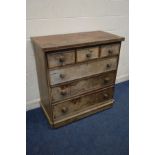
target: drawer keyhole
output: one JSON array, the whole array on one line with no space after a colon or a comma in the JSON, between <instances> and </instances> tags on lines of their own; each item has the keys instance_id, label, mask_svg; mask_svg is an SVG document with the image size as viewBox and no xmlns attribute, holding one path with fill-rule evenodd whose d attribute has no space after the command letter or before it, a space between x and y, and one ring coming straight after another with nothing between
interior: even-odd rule
<instances>
[{"instance_id":1,"label":"drawer keyhole","mask_svg":"<svg viewBox=\"0 0 155 155\"><path fill-rule=\"evenodd\" d=\"M76 103L77 105L80 100L80 98L75 98L77 99L74 99L73 98L72 103L76 105Z\"/></svg>"}]
</instances>

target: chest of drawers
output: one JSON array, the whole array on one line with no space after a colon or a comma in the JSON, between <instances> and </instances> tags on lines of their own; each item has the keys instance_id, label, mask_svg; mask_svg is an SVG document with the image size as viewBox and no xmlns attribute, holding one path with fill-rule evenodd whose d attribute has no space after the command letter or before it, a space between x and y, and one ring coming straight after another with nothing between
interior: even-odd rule
<instances>
[{"instance_id":1,"label":"chest of drawers","mask_svg":"<svg viewBox=\"0 0 155 155\"><path fill-rule=\"evenodd\" d=\"M125 38L101 31L94 31L92 32L88 32L76 33L60 35L55 35L36 37L31 37L34 47L38 79L40 94L41 102L41 106L44 112L48 119L49 123L55 127L59 127L74 121L95 113L103 110L112 107L114 101L113 97L114 91L114 87L117 71L121 42Z\"/></svg>"}]
</instances>

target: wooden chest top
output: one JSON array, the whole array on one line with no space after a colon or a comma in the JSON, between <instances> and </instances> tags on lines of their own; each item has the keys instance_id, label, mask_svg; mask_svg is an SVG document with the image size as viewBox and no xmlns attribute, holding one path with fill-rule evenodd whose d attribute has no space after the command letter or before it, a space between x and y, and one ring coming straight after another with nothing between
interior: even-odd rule
<instances>
[{"instance_id":1,"label":"wooden chest top","mask_svg":"<svg viewBox=\"0 0 155 155\"><path fill-rule=\"evenodd\" d=\"M124 39L124 37L122 37L109 33L101 31L94 31L90 32L84 32L67 34L55 35L44 36L34 37L31 38L33 42L39 46L39 47L43 49L44 52L48 51L52 51L64 49L69 48L73 48L92 45L103 44L118 42L123 41Z\"/></svg>"}]
</instances>

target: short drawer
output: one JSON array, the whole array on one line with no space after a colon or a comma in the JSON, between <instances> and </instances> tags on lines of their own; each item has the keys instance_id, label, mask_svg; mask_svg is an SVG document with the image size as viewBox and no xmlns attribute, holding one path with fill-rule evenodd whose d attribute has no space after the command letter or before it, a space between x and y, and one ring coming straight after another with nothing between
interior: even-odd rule
<instances>
[{"instance_id":1,"label":"short drawer","mask_svg":"<svg viewBox=\"0 0 155 155\"><path fill-rule=\"evenodd\" d=\"M118 55L120 50L120 44L119 43L117 44L113 44L105 45L101 46L101 52L100 57L106 57L111 56Z\"/></svg>"},{"instance_id":2,"label":"short drawer","mask_svg":"<svg viewBox=\"0 0 155 155\"><path fill-rule=\"evenodd\" d=\"M48 67L51 68L59 66L63 66L68 64L72 64L75 63L75 54L74 50L70 51L67 51L66 53L66 50L64 54L64 52L60 52L53 54L55 53L48 53L47 56L48 63Z\"/></svg>"},{"instance_id":3,"label":"short drawer","mask_svg":"<svg viewBox=\"0 0 155 155\"><path fill-rule=\"evenodd\" d=\"M112 99L113 95L114 89L115 88L111 87L109 88L108 88L98 92L94 92L93 94L89 94L75 98L71 100L58 103L54 105L53 106L53 111L54 119L56 120L60 120L58 119L64 118L70 115L72 115L80 111L84 111L87 108L95 105L102 102L106 101Z\"/></svg>"},{"instance_id":4,"label":"short drawer","mask_svg":"<svg viewBox=\"0 0 155 155\"><path fill-rule=\"evenodd\" d=\"M115 58L110 58L103 60L101 59L97 61L90 62L83 64L78 64L71 66L66 66L66 67L54 70L50 70L49 72L50 76L50 81L51 85L53 85L69 81L85 77L90 76L96 74L98 74L109 71L116 70L117 66L117 57L113 57Z\"/></svg>"},{"instance_id":5,"label":"short drawer","mask_svg":"<svg viewBox=\"0 0 155 155\"><path fill-rule=\"evenodd\" d=\"M52 100L53 102L58 101L72 97L76 95L79 95L84 93L87 92L103 88L110 85L114 84L115 80L116 72L114 71L106 73L105 73L95 76L89 78L85 78L81 80L76 81L69 84L65 84L51 88L52 90L51 97L52 95Z\"/></svg>"},{"instance_id":6,"label":"short drawer","mask_svg":"<svg viewBox=\"0 0 155 155\"><path fill-rule=\"evenodd\" d=\"M98 58L99 52L99 47L93 47L91 48L86 48L77 50L77 62L87 61L93 59Z\"/></svg>"}]
</instances>

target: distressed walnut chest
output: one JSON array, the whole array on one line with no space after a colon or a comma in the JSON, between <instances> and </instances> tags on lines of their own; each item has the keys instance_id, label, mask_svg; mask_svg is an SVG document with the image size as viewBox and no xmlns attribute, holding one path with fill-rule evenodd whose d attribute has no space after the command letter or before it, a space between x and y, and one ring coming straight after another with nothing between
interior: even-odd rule
<instances>
[{"instance_id":1,"label":"distressed walnut chest","mask_svg":"<svg viewBox=\"0 0 155 155\"><path fill-rule=\"evenodd\" d=\"M119 36L108 33L101 31L94 31L92 32L87 32L77 33L58 35L54 35L35 37L31 38L34 46L38 78L41 102L41 106L45 114L48 119L49 123L55 127L59 127L74 121L78 120L87 116L103 110L112 107L114 101L113 97L114 93L114 87L117 71L121 42L125 39Z\"/></svg>"}]
</instances>

